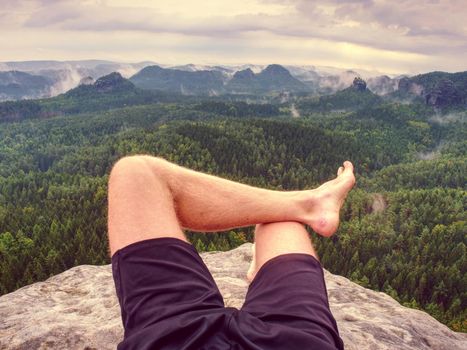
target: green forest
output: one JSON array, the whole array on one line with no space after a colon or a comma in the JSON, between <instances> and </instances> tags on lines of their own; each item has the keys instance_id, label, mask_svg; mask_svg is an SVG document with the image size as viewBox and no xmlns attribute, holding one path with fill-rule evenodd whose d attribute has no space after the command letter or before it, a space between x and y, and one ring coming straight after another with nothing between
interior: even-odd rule
<instances>
[{"instance_id":1,"label":"green forest","mask_svg":"<svg viewBox=\"0 0 467 350\"><path fill-rule=\"evenodd\" d=\"M291 103L271 98L267 104L262 100L245 102L251 98L199 98L134 92L128 95L92 99L86 105L88 91L63 95L51 100L0 103L0 294L8 293L28 284L43 280L79 264L106 264L110 262L106 229L108 175L113 164L122 156L144 153L163 157L180 165L266 188L288 190L312 188L334 177L338 166L346 159L351 160L356 168L357 184L346 202L341 214L342 221L338 231L332 238L321 238L310 232L324 267L333 273L345 276L365 287L385 292L406 306L424 310L456 331L467 332L467 252L466 205L467 144L466 111L460 112L460 118L447 118L422 104L402 104L364 95L353 101L354 92L324 98L294 97L300 118L291 118ZM186 233L198 251L228 250L252 239L252 227L223 233Z\"/></svg>"}]
</instances>

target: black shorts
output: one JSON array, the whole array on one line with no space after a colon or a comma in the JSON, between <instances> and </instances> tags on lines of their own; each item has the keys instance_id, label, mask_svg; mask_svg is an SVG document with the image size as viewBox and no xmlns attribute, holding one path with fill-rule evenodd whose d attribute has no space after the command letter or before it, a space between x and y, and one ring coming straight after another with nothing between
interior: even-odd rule
<instances>
[{"instance_id":1,"label":"black shorts","mask_svg":"<svg viewBox=\"0 0 467 350\"><path fill-rule=\"evenodd\" d=\"M112 269L124 327L124 340L118 345L118 349L291 349L343 349L343 343L339 336L336 323L330 312L322 267L316 259L306 254L287 254L276 257L264 264L249 287L244 304L240 310L224 306L223 299L210 273L196 250L191 244L175 238L157 238L134 243L116 252L112 257Z\"/></svg>"}]
</instances>

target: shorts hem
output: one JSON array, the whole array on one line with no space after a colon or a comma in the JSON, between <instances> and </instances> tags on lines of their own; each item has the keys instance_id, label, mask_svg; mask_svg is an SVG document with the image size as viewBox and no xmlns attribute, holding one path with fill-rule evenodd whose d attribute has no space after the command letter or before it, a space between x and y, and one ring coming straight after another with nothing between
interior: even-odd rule
<instances>
[{"instance_id":1,"label":"shorts hem","mask_svg":"<svg viewBox=\"0 0 467 350\"><path fill-rule=\"evenodd\" d=\"M309 260L313 265L321 270L324 270L321 264L315 257L310 254L302 253L285 253L272 258L265 262L257 272L250 284L250 286L254 284L257 279L259 279L258 276L265 274L267 270L272 268L271 265L275 265L281 262L301 260Z\"/></svg>"},{"instance_id":2,"label":"shorts hem","mask_svg":"<svg viewBox=\"0 0 467 350\"><path fill-rule=\"evenodd\" d=\"M135 250L136 250L142 247L149 246L157 246L169 244L176 245L180 245L188 247L196 251L192 244L188 242L178 238L172 237L159 237L155 238L146 239L132 243L119 249L112 255L111 260L113 261L118 256L124 254L128 254Z\"/></svg>"}]
</instances>

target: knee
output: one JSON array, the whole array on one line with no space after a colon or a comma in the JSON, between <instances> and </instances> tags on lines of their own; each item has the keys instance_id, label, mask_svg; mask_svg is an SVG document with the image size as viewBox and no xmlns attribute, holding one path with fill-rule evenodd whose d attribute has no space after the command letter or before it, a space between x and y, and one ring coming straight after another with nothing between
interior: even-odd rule
<instances>
[{"instance_id":1,"label":"knee","mask_svg":"<svg viewBox=\"0 0 467 350\"><path fill-rule=\"evenodd\" d=\"M135 176L142 177L140 176L148 175L152 173L150 165L150 158L156 158L151 156L143 155L134 155L130 156L126 156L119 159L113 166L110 172L109 181L110 185L115 179L123 177L128 179Z\"/></svg>"},{"instance_id":2,"label":"knee","mask_svg":"<svg viewBox=\"0 0 467 350\"><path fill-rule=\"evenodd\" d=\"M143 156L139 155L136 155L132 156L126 156L121 158L113 165L110 173L110 177L116 177L122 174L127 174L136 168L140 167L143 163L144 165L144 160Z\"/></svg>"},{"instance_id":3,"label":"knee","mask_svg":"<svg viewBox=\"0 0 467 350\"><path fill-rule=\"evenodd\" d=\"M119 159L113 166L110 172L108 183L109 190L115 187L121 188L120 186L128 187L129 186L134 187L143 184L148 184L157 181L166 181L165 170L169 164L167 161L162 158L145 155L134 155L130 156L126 156Z\"/></svg>"}]
</instances>

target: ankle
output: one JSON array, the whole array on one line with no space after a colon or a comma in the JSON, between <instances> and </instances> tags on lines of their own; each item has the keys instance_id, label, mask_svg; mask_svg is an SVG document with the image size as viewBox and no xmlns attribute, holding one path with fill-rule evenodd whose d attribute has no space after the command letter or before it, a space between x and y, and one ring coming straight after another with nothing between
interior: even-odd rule
<instances>
[{"instance_id":1,"label":"ankle","mask_svg":"<svg viewBox=\"0 0 467 350\"><path fill-rule=\"evenodd\" d=\"M296 221L304 224L308 224L315 219L315 211L314 209L316 206L318 194L316 189L312 189L314 190L298 191L295 194L295 202L297 217Z\"/></svg>"}]
</instances>

